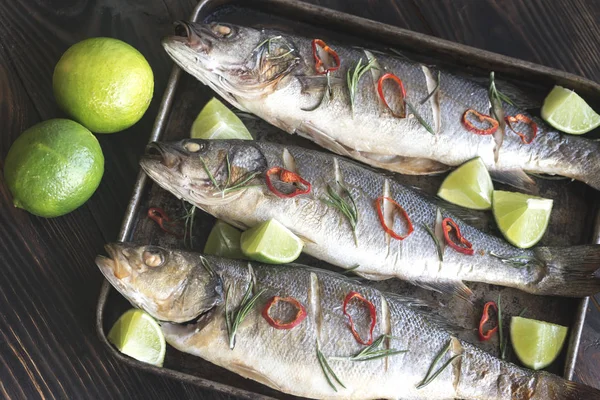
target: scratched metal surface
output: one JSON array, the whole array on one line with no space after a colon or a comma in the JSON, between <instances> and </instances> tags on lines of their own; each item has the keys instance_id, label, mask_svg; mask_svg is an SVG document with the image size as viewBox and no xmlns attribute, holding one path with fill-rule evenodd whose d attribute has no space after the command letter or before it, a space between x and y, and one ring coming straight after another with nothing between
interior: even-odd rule
<instances>
[{"instance_id":1,"label":"scratched metal surface","mask_svg":"<svg viewBox=\"0 0 600 400\"><path fill-rule=\"evenodd\" d=\"M498 336L487 342L479 342L476 329L483 304L502 296L505 319L504 327L507 332L509 316L518 315L526 308L526 316L573 327L580 322L583 314L577 310L582 300L534 296L512 289L483 284L468 284L475 294L475 301L472 306L461 300L415 287L409 284L394 279L370 284L383 290L424 299L440 305L435 312L459 327L458 336L498 356ZM548 231L542 240L541 245L573 245L591 242L596 193L581 183L567 180L556 181L537 179L538 195L554 199L554 207ZM197 358L168 347L164 368L158 372L244 397L271 396L277 398L292 398ZM153 183L148 183L142 187L123 234L131 240L173 247L183 247L182 241L161 231L155 223L146 217L148 207L163 207L171 217L181 216L185 213L182 203ZM191 124L204 104L215 95L212 91L184 72L178 75L180 81L173 95L173 104L165 110L164 128L159 132L161 140L175 140L188 137ZM253 26L268 26L289 31L307 31L305 24L244 8L229 7L203 17ZM290 135L258 119L242 116L242 119L256 139L296 145L317 149L316 145L299 137ZM99 305L99 332L102 337L120 314L130 305L114 291L104 290ZM212 216L199 211L195 220L193 246L194 250L201 251L214 221ZM434 195L445 176L423 177L396 175L404 183L417 186ZM371 47L386 48L385 44L373 43L321 28L315 30L311 26L311 31L319 33L321 37L354 44L360 43ZM568 375L571 368L565 368L566 361L572 360L574 347L565 347L559 359L549 368L551 372ZM334 270L340 270L303 254L297 262ZM549 84L542 79L538 85L527 82L533 95L548 92ZM494 232L496 228L490 213L480 213L488 230ZM471 65L481 65L484 69L470 68L468 72L485 77L487 65L473 63ZM432 54L418 54L407 51L409 57L432 60ZM441 62L451 67L458 67L451 57L439 57ZM507 354L509 361L517 361L509 345ZM143 368L150 368L121 356L122 360ZM573 337L573 343L577 345L578 337ZM258 4L269 2L257 0Z\"/></svg>"}]
</instances>

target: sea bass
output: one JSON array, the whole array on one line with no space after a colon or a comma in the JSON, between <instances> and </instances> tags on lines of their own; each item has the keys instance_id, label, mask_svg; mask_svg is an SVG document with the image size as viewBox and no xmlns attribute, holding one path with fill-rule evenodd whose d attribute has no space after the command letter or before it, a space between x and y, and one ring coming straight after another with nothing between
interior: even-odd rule
<instances>
[{"instance_id":1,"label":"sea bass","mask_svg":"<svg viewBox=\"0 0 600 400\"><path fill-rule=\"evenodd\" d=\"M343 268L355 268L354 272L368 279L379 280L396 277L424 287L469 297L470 291L461 281L483 282L514 287L534 294L585 297L600 290L600 276L595 272L600 266L600 244L566 247L539 247L527 250L518 249L499 238L485 233L470 225L459 217L460 209L387 176L336 155L297 147L258 141L185 139L179 142L150 144L140 164L149 177L176 196L241 229L247 229L274 217L303 240L305 253Z\"/></svg>"},{"instance_id":2,"label":"sea bass","mask_svg":"<svg viewBox=\"0 0 600 400\"><path fill-rule=\"evenodd\" d=\"M426 310L420 309L410 300L376 290L334 273L298 265L273 266L225 259L188 252L126 243L116 243L105 246L110 258L97 256L96 263L109 282L130 301L160 321L167 342L178 350L198 356L212 363L286 393L304 397L323 399L498 399L515 400L598 399L600 391L544 372L529 371L498 359L455 337L430 318ZM377 349L390 356L363 361L348 360L373 344L378 344ZM426 386L419 388L431 366L435 372L446 362L451 363ZM235 312L245 303L244 298L252 299L245 318L239 321ZM226 312L238 326L228 328ZM331 369L329 373L323 359Z\"/></svg>"},{"instance_id":3,"label":"sea bass","mask_svg":"<svg viewBox=\"0 0 600 400\"><path fill-rule=\"evenodd\" d=\"M163 45L169 55L180 67L210 87L237 108L256 115L289 133L301 135L332 151L374 166L406 174L430 174L439 173L479 156L496 179L522 188L529 187L532 182L524 172L554 174L582 181L600 190L600 144L589 139L559 133L537 117L500 100L493 100L494 110L490 112L490 98L487 87L474 81L445 71L379 52L291 35L283 32L256 29L221 23L202 24L180 22L176 31L178 35L164 38ZM533 133L532 125L512 121L514 131L505 125L504 116L518 116L520 121L532 120L537 126L537 136L527 145ZM485 134L490 125L491 117L478 122L478 115L466 110L497 116L499 128L495 134ZM356 68L370 63L372 68L357 79ZM463 118L479 129L478 134L466 128ZM522 140L516 131L526 136Z\"/></svg>"}]
</instances>

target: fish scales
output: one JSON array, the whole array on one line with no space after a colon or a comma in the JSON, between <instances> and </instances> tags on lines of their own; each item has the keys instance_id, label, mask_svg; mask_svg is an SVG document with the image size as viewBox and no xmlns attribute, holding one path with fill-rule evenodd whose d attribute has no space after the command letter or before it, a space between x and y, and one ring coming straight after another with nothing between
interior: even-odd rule
<instances>
[{"instance_id":1,"label":"fish scales","mask_svg":"<svg viewBox=\"0 0 600 400\"><path fill-rule=\"evenodd\" d=\"M570 383L548 373L529 371L498 359L465 342L459 341L440 325L417 302L379 291L337 274L299 265L272 266L225 259L182 251L125 243L115 243L106 246L110 258L98 256L96 263L110 282L132 302L163 322L162 329L169 344L180 350L203 358L210 362L284 392L304 397L324 399L542 399L546 400L579 398L590 399L599 392L593 389ZM351 292L358 292L376 307L377 316L373 337L390 334L389 349L408 350L404 353L369 361L353 361L335 358L352 356L366 347L359 344L349 329L347 317L343 313L344 298ZM293 297L307 308L307 317L292 330L275 329L266 322L261 312L272 296ZM255 293L263 292L237 331L234 349L230 349L223 304L228 301L228 310L235 309L251 282ZM427 386L417 389L435 358L450 340L452 347L439 361L439 367L457 353L461 355ZM317 345L344 387L336 383L335 391L327 381L317 358ZM198 314L197 322L181 325L168 322L183 311L187 315L191 309ZM192 302L185 292L199 294ZM152 257L152 267L145 264L146 257ZM163 314L166 305L170 314ZM162 262L156 265L157 256Z\"/></svg>"}]
</instances>

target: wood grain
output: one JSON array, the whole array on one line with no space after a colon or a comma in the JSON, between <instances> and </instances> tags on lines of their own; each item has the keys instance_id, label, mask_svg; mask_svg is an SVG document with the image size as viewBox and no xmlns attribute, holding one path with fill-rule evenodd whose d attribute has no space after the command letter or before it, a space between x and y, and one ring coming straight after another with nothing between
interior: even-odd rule
<instances>
[{"instance_id":1,"label":"wood grain","mask_svg":"<svg viewBox=\"0 0 600 400\"><path fill-rule=\"evenodd\" d=\"M49 220L35 217L15 208L4 182L0 178L0 263L2 270L0 281L0 397L17 399L108 398L207 398L224 399L229 397L126 367L112 358L103 348L94 332L94 312L102 278L92 261L105 242L115 239L138 171L137 162L147 140L172 65L159 44L160 38L171 31L172 20L187 18L195 4L193 0L70 0L0 1L0 170L12 142L24 129L44 119L64 116L54 102L51 86L53 68L63 52L75 42L91 36L110 36L124 40L139 49L148 59L155 73L155 95L149 110L140 122L125 132L99 137L106 159L106 171L98 191L83 207L66 216ZM422 0L312 0L317 4L451 40L558 68L600 81L600 0ZM576 371L579 380L600 388L600 311L592 305L589 309Z\"/></svg>"}]
</instances>

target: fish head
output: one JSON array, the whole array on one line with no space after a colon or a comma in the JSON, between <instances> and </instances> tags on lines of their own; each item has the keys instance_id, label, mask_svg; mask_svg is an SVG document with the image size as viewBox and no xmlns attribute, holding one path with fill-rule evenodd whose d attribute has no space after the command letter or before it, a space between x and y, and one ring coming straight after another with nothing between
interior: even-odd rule
<instances>
[{"instance_id":1,"label":"fish head","mask_svg":"<svg viewBox=\"0 0 600 400\"><path fill-rule=\"evenodd\" d=\"M181 323L190 321L209 311L222 302L223 293L221 279L208 265L206 260L197 254L171 250L152 245L139 245L132 243L112 243L105 246L108 257L100 256L96 257L96 264L109 282L134 305L144 310L158 320Z\"/></svg>"},{"instance_id":2,"label":"fish head","mask_svg":"<svg viewBox=\"0 0 600 400\"><path fill-rule=\"evenodd\" d=\"M291 41L285 37L262 30L225 23L192 23L180 21L175 23L175 35L164 38L162 44L169 56L183 69L210 87L235 106L245 111L245 108L238 102L238 98L251 99L265 94L273 90L278 82L292 71L300 62L299 53Z\"/></svg>"},{"instance_id":3,"label":"fish head","mask_svg":"<svg viewBox=\"0 0 600 400\"><path fill-rule=\"evenodd\" d=\"M141 159L140 164L146 173L161 186L175 195L188 201L199 207L225 204L239 197L245 189L255 184L267 169L267 161L260 148L250 141L244 140L215 140L185 139L177 142L153 142L147 146L146 153Z\"/></svg>"}]
</instances>

